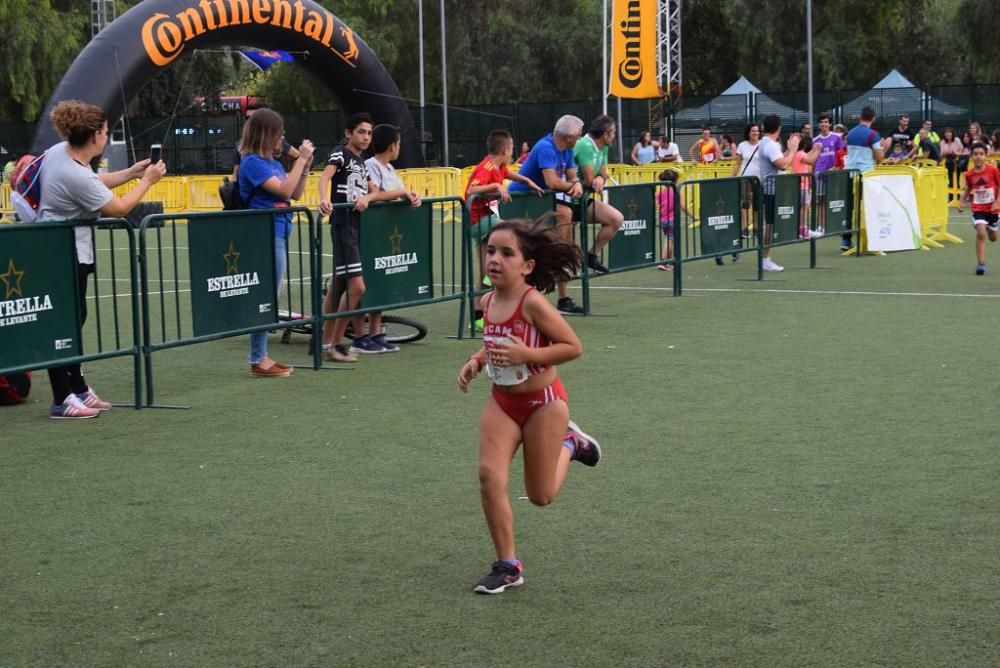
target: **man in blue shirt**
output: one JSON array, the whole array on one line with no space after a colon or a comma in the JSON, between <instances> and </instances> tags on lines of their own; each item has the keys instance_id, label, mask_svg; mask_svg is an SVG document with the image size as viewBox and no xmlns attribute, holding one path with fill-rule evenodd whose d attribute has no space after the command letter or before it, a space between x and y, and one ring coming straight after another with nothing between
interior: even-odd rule
<instances>
[{"instance_id":1,"label":"man in blue shirt","mask_svg":"<svg viewBox=\"0 0 1000 668\"><path fill-rule=\"evenodd\" d=\"M847 153L845 168L849 170L856 170L862 173L872 171L876 165L882 162L885 156L885 149L891 145L892 138L882 139L877 131L871 128L876 116L873 107L868 106L863 108L860 115L859 124L848 132L845 138ZM841 250L846 251L852 248L852 235L848 233L842 236Z\"/></svg>"},{"instance_id":2,"label":"man in blue shirt","mask_svg":"<svg viewBox=\"0 0 1000 668\"><path fill-rule=\"evenodd\" d=\"M573 199L583 195L583 186L577 175L573 157L573 149L582 135L584 124L580 117L565 115L558 119L553 132L537 142L518 172L543 188L555 191L556 197L557 230L566 240L573 241ZM583 308L576 305L568 295L566 282L560 282L558 288L557 309L563 313L584 314ZM510 193L529 192L529 187L519 182L514 182L508 187Z\"/></svg>"}]
</instances>

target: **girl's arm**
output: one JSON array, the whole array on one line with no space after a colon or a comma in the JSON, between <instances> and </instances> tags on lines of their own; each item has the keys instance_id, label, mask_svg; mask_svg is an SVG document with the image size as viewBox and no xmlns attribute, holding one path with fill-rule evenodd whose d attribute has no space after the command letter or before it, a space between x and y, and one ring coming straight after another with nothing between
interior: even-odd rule
<instances>
[{"instance_id":1,"label":"girl's arm","mask_svg":"<svg viewBox=\"0 0 1000 668\"><path fill-rule=\"evenodd\" d=\"M481 371L485 366L485 348L481 347L478 352L468 358L460 371L457 381L459 389L463 392L466 392L469 384Z\"/></svg>"},{"instance_id":2,"label":"girl's arm","mask_svg":"<svg viewBox=\"0 0 1000 668\"><path fill-rule=\"evenodd\" d=\"M580 356L583 350L581 342L567 322L544 296L534 290L525 300L523 311L526 319L536 327L550 342L549 346L538 348L528 348L521 339L512 335L508 336L514 343L506 344L494 344L491 353L493 359L509 365L526 363L547 366L568 362Z\"/></svg>"}]
</instances>

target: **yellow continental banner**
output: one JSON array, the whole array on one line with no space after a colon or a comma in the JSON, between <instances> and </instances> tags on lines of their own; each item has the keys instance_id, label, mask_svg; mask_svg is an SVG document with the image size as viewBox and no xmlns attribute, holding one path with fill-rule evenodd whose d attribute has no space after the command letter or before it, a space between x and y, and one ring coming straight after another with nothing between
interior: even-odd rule
<instances>
[{"instance_id":1,"label":"yellow continental banner","mask_svg":"<svg viewBox=\"0 0 1000 668\"><path fill-rule=\"evenodd\" d=\"M614 0L612 26L612 56L610 78L610 93L621 98L643 98L658 97L660 93L657 70L657 0Z\"/></svg>"}]
</instances>

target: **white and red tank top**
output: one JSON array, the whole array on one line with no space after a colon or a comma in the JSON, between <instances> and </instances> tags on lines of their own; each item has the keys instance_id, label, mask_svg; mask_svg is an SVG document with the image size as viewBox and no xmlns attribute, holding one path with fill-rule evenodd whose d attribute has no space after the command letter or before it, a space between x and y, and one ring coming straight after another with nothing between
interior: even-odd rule
<instances>
[{"instance_id":1,"label":"white and red tank top","mask_svg":"<svg viewBox=\"0 0 1000 668\"><path fill-rule=\"evenodd\" d=\"M488 356L492 343L513 335L521 339L528 348L540 348L550 345L550 341L533 325L526 321L523 314L523 306L526 296L536 288L529 287L523 294L511 316L503 321L495 322L489 318L489 307L492 303L492 294L484 310L483 323L483 338ZM548 369L549 365L526 364L527 375L533 375L541 373ZM499 384L514 384L527 380L526 376L509 382Z\"/></svg>"}]
</instances>

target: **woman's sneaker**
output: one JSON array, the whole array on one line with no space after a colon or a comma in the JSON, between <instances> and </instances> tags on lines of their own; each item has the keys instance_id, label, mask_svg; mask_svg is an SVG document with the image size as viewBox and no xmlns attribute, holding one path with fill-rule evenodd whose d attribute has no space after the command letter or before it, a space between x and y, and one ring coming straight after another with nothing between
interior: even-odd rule
<instances>
[{"instance_id":1,"label":"woman's sneaker","mask_svg":"<svg viewBox=\"0 0 1000 668\"><path fill-rule=\"evenodd\" d=\"M75 397L88 408L104 411L111 410L113 406L110 402L102 400L90 386L86 392L81 394L76 394Z\"/></svg>"},{"instance_id":2,"label":"woman's sneaker","mask_svg":"<svg viewBox=\"0 0 1000 668\"><path fill-rule=\"evenodd\" d=\"M70 394L65 398L63 403L51 405L49 417L53 419L77 420L95 418L100 415L101 410L96 408L90 408L84 405L82 401L75 394Z\"/></svg>"},{"instance_id":3,"label":"woman's sneaker","mask_svg":"<svg viewBox=\"0 0 1000 668\"><path fill-rule=\"evenodd\" d=\"M523 570L520 560L513 565L499 560L492 564L491 572L479 580L474 590L476 593L487 594L499 594L509 587L517 587L523 584Z\"/></svg>"},{"instance_id":4,"label":"woman's sneaker","mask_svg":"<svg viewBox=\"0 0 1000 668\"><path fill-rule=\"evenodd\" d=\"M595 466L599 463L602 454L600 446L596 439L582 431L576 423L571 420L568 423L568 430L564 440L570 441L574 447L573 454L571 460L580 462L591 467Z\"/></svg>"},{"instance_id":5,"label":"woman's sneaker","mask_svg":"<svg viewBox=\"0 0 1000 668\"><path fill-rule=\"evenodd\" d=\"M370 340L381 348L381 352L399 352L399 347L387 339L385 334L379 334Z\"/></svg>"}]
</instances>

